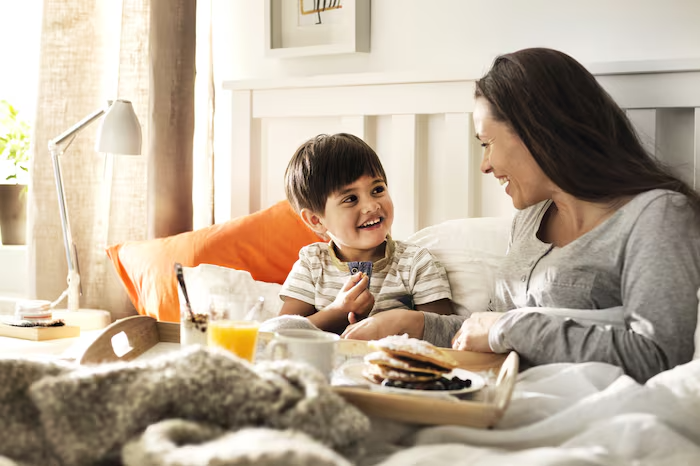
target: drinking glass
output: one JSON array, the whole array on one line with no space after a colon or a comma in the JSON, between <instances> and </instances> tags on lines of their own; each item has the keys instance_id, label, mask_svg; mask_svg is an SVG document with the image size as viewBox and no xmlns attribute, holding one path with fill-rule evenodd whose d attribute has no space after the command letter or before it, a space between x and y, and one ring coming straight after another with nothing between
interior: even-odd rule
<instances>
[{"instance_id":1,"label":"drinking glass","mask_svg":"<svg viewBox=\"0 0 700 466\"><path fill-rule=\"evenodd\" d=\"M261 297L254 298L239 296L218 296L214 295L211 300L209 322L207 333L208 346L223 348L242 358L252 362L255 356L258 333L259 322L251 319L259 310L265 300Z\"/></svg>"},{"instance_id":2,"label":"drinking glass","mask_svg":"<svg viewBox=\"0 0 700 466\"><path fill-rule=\"evenodd\" d=\"M207 345L207 330L209 318L209 304L207 299L203 305L203 303L196 301L191 302L191 313L187 306L184 296L180 287L178 285L178 290L180 309L180 342L182 346L193 345Z\"/></svg>"}]
</instances>

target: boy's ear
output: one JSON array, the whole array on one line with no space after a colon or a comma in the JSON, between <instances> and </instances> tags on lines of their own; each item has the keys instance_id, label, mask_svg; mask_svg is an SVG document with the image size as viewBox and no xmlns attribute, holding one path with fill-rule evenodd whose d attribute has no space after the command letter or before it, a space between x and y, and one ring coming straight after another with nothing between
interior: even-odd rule
<instances>
[{"instance_id":1,"label":"boy's ear","mask_svg":"<svg viewBox=\"0 0 700 466\"><path fill-rule=\"evenodd\" d=\"M321 217L308 209L305 208L301 210L300 215L305 224L315 232L319 236L324 239L329 239L326 233L327 231L326 227L323 225Z\"/></svg>"}]
</instances>

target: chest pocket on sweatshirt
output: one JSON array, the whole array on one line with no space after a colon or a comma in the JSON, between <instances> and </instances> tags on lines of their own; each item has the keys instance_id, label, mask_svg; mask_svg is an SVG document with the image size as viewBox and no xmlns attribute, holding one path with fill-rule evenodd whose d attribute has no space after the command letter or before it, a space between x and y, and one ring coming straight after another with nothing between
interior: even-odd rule
<instances>
[{"instance_id":1,"label":"chest pocket on sweatshirt","mask_svg":"<svg viewBox=\"0 0 700 466\"><path fill-rule=\"evenodd\" d=\"M536 271L531 275L528 291L528 306L549 307L580 309L594 309L598 307L592 297L592 290L596 280L597 273L589 270L575 269L564 269L552 267L548 267L541 271Z\"/></svg>"}]
</instances>

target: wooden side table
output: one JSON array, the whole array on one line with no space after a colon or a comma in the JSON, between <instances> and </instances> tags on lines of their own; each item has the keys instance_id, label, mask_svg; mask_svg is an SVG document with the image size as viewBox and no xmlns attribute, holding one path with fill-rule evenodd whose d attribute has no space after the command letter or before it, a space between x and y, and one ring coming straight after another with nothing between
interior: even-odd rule
<instances>
[{"instance_id":1,"label":"wooden side table","mask_svg":"<svg viewBox=\"0 0 700 466\"><path fill-rule=\"evenodd\" d=\"M47 357L79 361L84 352L100 334L102 330L93 330L89 331L82 331L80 337L58 339L41 341L35 341L6 337L0 337L0 355L5 356L32 356Z\"/></svg>"}]
</instances>

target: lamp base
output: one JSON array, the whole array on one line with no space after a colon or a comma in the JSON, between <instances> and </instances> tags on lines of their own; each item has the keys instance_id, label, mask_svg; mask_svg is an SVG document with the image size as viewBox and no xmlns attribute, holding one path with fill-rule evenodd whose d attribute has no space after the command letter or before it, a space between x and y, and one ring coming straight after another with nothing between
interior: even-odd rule
<instances>
[{"instance_id":1,"label":"lamp base","mask_svg":"<svg viewBox=\"0 0 700 466\"><path fill-rule=\"evenodd\" d=\"M75 311L70 311L66 309L54 309L52 313L52 319L63 319L66 325L67 325L80 327L81 331L103 329L112 323L111 315L107 310L87 309L82 308Z\"/></svg>"}]
</instances>

